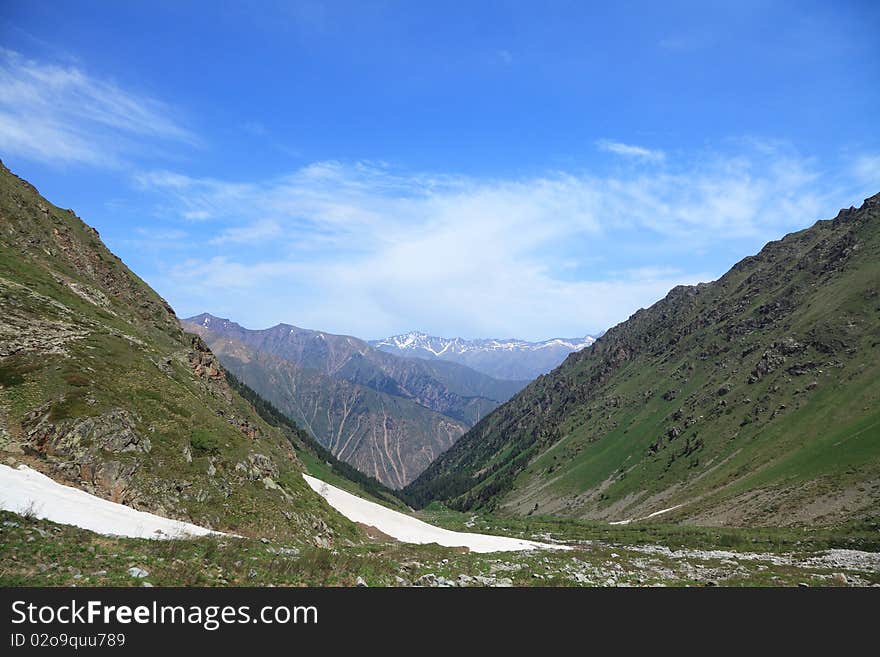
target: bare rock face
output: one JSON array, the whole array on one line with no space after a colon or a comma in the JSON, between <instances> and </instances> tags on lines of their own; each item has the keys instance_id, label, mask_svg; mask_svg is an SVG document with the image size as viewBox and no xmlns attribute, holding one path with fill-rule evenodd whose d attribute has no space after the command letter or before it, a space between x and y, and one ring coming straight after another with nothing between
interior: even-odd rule
<instances>
[{"instance_id":1,"label":"bare rock face","mask_svg":"<svg viewBox=\"0 0 880 657\"><path fill-rule=\"evenodd\" d=\"M238 420L238 427L241 432L244 435L252 441L257 440L260 435L259 431L256 426L255 426L245 419L240 419L242 420Z\"/></svg>"},{"instance_id":2,"label":"bare rock face","mask_svg":"<svg viewBox=\"0 0 880 657\"><path fill-rule=\"evenodd\" d=\"M101 490L107 492L113 501L123 501L131 485L133 477L138 468L139 459L130 457L149 453L152 446L149 438L138 433L135 428L136 418L127 410L115 409L98 416L64 419L57 421L51 421L51 404L46 404L32 411L22 423L26 438L25 450L45 458L54 468L70 479L84 481Z\"/></svg>"},{"instance_id":3,"label":"bare rock face","mask_svg":"<svg viewBox=\"0 0 880 657\"><path fill-rule=\"evenodd\" d=\"M273 479L278 478L278 468L272 460L263 454L255 453L248 454L247 461L242 461L236 464L235 470L240 472L248 479L252 481L258 481L267 477Z\"/></svg>"},{"instance_id":4,"label":"bare rock face","mask_svg":"<svg viewBox=\"0 0 880 657\"><path fill-rule=\"evenodd\" d=\"M38 452L46 456L79 456L99 450L113 453L132 452L148 453L152 447L148 437L139 435L135 430L136 418L126 409L114 409L105 414L91 417L66 419L55 422L50 421L51 413L51 405L45 405L28 414L23 423L29 443Z\"/></svg>"},{"instance_id":5,"label":"bare rock face","mask_svg":"<svg viewBox=\"0 0 880 657\"><path fill-rule=\"evenodd\" d=\"M29 289L7 278L0 277L0 293L3 301L0 316L0 359L20 355L37 353L47 355L66 355L69 342L80 339L87 334L87 330L77 323L69 310L51 298ZM53 317L35 317L31 310L34 306L47 309L47 313L54 313Z\"/></svg>"},{"instance_id":6,"label":"bare rock face","mask_svg":"<svg viewBox=\"0 0 880 657\"><path fill-rule=\"evenodd\" d=\"M191 349L185 354L190 367L197 378L203 382L211 393L227 402L231 402L233 398L232 390L228 384L225 371L219 360L200 336L191 334L190 339Z\"/></svg>"},{"instance_id":7,"label":"bare rock face","mask_svg":"<svg viewBox=\"0 0 880 657\"><path fill-rule=\"evenodd\" d=\"M221 366L219 361L210 350L201 337L193 334L191 342L192 348L188 355L189 362L196 376L209 381L225 381L225 374Z\"/></svg>"}]
</instances>

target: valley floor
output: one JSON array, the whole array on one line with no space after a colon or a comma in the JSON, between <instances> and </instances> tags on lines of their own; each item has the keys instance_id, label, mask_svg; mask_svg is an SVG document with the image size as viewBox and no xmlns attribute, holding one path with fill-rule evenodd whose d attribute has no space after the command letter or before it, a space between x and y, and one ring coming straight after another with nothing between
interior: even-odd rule
<instances>
[{"instance_id":1,"label":"valley floor","mask_svg":"<svg viewBox=\"0 0 880 657\"><path fill-rule=\"evenodd\" d=\"M544 518L502 518L465 515L434 507L420 514L441 529L405 516L404 529L387 523L386 507L360 509L372 515L358 519L347 493L311 479L312 486L352 519L382 530L367 532L373 537L357 544L339 539L332 549L226 535L210 535L161 541L105 535L40 518L33 513L0 512L0 586L125 586L153 585L162 586L426 586L435 587L516 586L880 586L880 551L878 526L794 530L705 528L642 523L619 526ZM472 541L477 549L397 542L388 533L414 529L433 533L416 536L422 541L438 536L459 544ZM495 545L530 548L507 552L479 552ZM550 541L562 541L569 549L535 549ZM4 484L1 489L6 495L11 489Z\"/></svg>"},{"instance_id":2,"label":"valley floor","mask_svg":"<svg viewBox=\"0 0 880 657\"><path fill-rule=\"evenodd\" d=\"M358 586L427 586L432 587L523 586L880 586L880 554L842 549L772 552L609 543L604 541L582 542L569 551L547 550L484 554L433 545L414 545L378 539L362 544L337 545L332 549L288 545L230 536L213 536L167 541L107 537L81 529L0 511L0 586Z\"/></svg>"}]
</instances>

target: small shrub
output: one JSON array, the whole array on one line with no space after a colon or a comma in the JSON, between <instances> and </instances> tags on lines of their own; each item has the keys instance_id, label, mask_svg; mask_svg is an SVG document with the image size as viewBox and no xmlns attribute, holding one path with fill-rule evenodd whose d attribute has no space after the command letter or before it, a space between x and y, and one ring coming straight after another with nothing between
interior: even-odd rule
<instances>
[{"instance_id":1,"label":"small shrub","mask_svg":"<svg viewBox=\"0 0 880 657\"><path fill-rule=\"evenodd\" d=\"M194 429L191 434L190 443L193 450L203 454L218 454L220 450L220 441L214 434L207 430L203 429Z\"/></svg>"},{"instance_id":2,"label":"small shrub","mask_svg":"<svg viewBox=\"0 0 880 657\"><path fill-rule=\"evenodd\" d=\"M0 367L0 387L8 388L22 384L25 380L19 371L10 367Z\"/></svg>"},{"instance_id":3,"label":"small shrub","mask_svg":"<svg viewBox=\"0 0 880 657\"><path fill-rule=\"evenodd\" d=\"M32 522L38 520L38 515L39 507L35 501L30 501L28 505L23 509L22 509L20 514L24 519Z\"/></svg>"}]
</instances>

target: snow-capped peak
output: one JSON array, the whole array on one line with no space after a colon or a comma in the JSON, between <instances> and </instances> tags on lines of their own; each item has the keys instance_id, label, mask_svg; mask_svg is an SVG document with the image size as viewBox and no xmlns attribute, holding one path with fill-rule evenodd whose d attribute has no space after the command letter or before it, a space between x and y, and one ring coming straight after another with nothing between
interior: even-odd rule
<instances>
[{"instance_id":1,"label":"snow-capped peak","mask_svg":"<svg viewBox=\"0 0 880 657\"><path fill-rule=\"evenodd\" d=\"M538 342L533 342L517 339L479 339L469 340L461 338L446 338L429 335L423 332L414 331L390 337L372 342L375 347L389 347L402 351L414 352L423 351L439 357L444 354L461 354L471 352L520 351L531 351L556 347L572 351L577 351L593 344L596 340L591 336L568 339L556 338Z\"/></svg>"}]
</instances>

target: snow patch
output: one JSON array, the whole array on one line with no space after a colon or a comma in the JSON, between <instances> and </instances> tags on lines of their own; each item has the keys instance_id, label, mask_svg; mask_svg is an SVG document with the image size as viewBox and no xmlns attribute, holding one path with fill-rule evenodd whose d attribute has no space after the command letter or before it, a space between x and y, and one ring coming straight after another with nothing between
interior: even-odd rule
<instances>
[{"instance_id":1,"label":"snow patch","mask_svg":"<svg viewBox=\"0 0 880 657\"><path fill-rule=\"evenodd\" d=\"M78 489L61 484L22 464L16 469L0 464L0 508L20 514L32 513L37 517L61 524L72 525L101 534L137 538L167 539L223 534L192 524L166 518L103 499Z\"/></svg>"},{"instance_id":2,"label":"snow patch","mask_svg":"<svg viewBox=\"0 0 880 657\"><path fill-rule=\"evenodd\" d=\"M669 512L684 506L684 503L671 507L654 512L648 515L641 518L629 519L611 522L608 524L613 525L626 525L635 522L652 518Z\"/></svg>"},{"instance_id":3,"label":"snow patch","mask_svg":"<svg viewBox=\"0 0 880 657\"><path fill-rule=\"evenodd\" d=\"M303 476L312 489L324 497L330 505L351 521L374 527L384 533L403 542L419 544L435 543L449 547L466 547L475 552L481 553L541 549L572 549L566 546L491 535L451 531L431 525L415 518L363 499L303 473Z\"/></svg>"}]
</instances>

